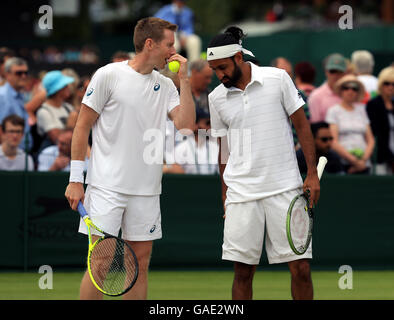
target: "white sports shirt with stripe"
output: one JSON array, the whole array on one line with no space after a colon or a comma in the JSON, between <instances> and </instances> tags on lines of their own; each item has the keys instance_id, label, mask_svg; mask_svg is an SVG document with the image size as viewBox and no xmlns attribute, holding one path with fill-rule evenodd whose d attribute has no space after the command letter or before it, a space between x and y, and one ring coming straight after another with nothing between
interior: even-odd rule
<instances>
[{"instance_id":1,"label":"white sports shirt with stripe","mask_svg":"<svg viewBox=\"0 0 394 320\"><path fill-rule=\"evenodd\" d=\"M96 111L99 116L93 127L92 134L93 142L87 175L86 183L98 187L125 194L136 195L156 195L161 193L161 183L164 145L167 115L172 109L180 104L179 94L173 82L156 71L144 75L137 72L128 65L126 61L115 63L111 63L97 70L88 87L82 103Z\"/></svg>"},{"instance_id":2,"label":"white sports shirt with stripe","mask_svg":"<svg viewBox=\"0 0 394 320\"><path fill-rule=\"evenodd\" d=\"M271 67L259 67L251 63L251 80L244 91L234 87L226 88L222 83L209 94L209 103L211 119L212 136L219 137L227 136L230 154L223 177L224 181L228 187L226 204L257 200L301 187L303 183L298 166L295 152L290 120L289 116L302 107L305 103L288 74L284 70Z\"/></svg>"}]
</instances>

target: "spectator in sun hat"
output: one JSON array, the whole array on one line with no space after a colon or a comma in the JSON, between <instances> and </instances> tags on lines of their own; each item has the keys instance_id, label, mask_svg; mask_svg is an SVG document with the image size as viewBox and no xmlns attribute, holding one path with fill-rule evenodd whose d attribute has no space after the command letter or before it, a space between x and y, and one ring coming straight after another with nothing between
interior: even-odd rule
<instances>
[{"instance_id":1,"label":"spectator in sun hat","mask_svg":"<svg viewBox=\"0 0 394 320\"><path fill-rule=\"evenodd\" d=\"M335 85L334 90L341 99L340 103L333 106L327 111L326 122L330 124L330 128L333 139L332 149L340 155L345 171L350 174L361 173L365 174L369 173L371 165L370 159L374 150L375 140L370 126L370 122L366 110L365 105L358 103L363 99L365 92L365 88L355 75L348 74L340 79Z\"/></svg>"},{"instance_id":2,"label":"spectator in sun hat","mask_svg":"<svg viewBox=\"0 0 394 320\"><path fill-rule=\"evenodd\" d=\"M65 75L59 70L47 72L43 79L42 83L47 93L47 98L38 110L37 113L37 129L38 133L43 139L40 149L42 149L50 145L56 144L60 131L66 128L68 119L73 112L75 112L74 107L65 101L70 97L70 90L68 85L74 82L74 78Z\"/></svg>"},{"instance_id":3,"label":"spectator in sun hat","mask_svg":"<svg viewBox=\"0 0 394 320\"><path fill-rule=\"evenodd\" d=\"M341 101L340 97L334 92L334 87L336 82L342 77L343 77L347 69L346 59L340 54L336 53L327 57L326 59L324 68L325 70L326 81L320 86L313 91L310 95L308 99L308 103L310 115L310 119L311 123L320 121L324 121L328 109Z\"/></svg>"}]
</instances>

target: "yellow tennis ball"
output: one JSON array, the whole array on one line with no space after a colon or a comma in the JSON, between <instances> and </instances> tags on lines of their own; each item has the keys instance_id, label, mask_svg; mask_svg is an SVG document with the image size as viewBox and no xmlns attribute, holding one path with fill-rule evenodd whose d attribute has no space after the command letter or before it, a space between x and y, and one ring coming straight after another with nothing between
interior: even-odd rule
<instances>
[{"instance_id":1,"label":"yellow tennis ball","mask_svg":"<svg viewBox=\"0 0 394 320\"><path fill-rule=\"evenodd\" d=\"M173 61L171 61L168 65L169 70L172 72L176 73L178 72L180 68L180 64L179 61L175 60Z\"/></svg>"}]
</instances>

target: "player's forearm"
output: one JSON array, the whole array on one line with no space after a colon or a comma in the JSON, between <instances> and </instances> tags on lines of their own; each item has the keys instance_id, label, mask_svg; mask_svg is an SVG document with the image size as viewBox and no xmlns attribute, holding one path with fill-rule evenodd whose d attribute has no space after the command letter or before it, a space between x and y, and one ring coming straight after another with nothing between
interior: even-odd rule
<instances>
[{"instance_id":1,"label":"player's forearm","mask_svg":"<svg viewBox=\"0 0 394 320\"><path fill-rule=\"evenodd\" d=\"M296 133L300 143L305 159L308 173L317 173L316 164L316 155L314 141L313 137L308 120L307 120L303 110L301 108L293 114L291 118L294 126L296 130Z\"/></svg>"},{"instance_id":2,"label":"player's forearm","mask_svg":"<svg viewBox=\"0 0 394 320\"><path fill-rule=\"evenodd\" d=\"M193 131L196 118L195 107L194 101L192 96L190 83L188 79L180 79L180 101L181 109L177 120L175 124L178 129L189 129Z\"/></svg>"},{"instance_id":3,"label":"player's forearm","mask_svg":"<svg viewBox=\"0 0 394 320\"><path fill-rule=\"evenodd\" d=\"M82 103L81 108L79 114L78 119L75 126L73 135L72 139L71 152L71 160L79 160L84 161L85 159L88 147L88 142L90 131L92 127L96 121L99 115L92 109L83 104Z\"/></svg>"},{"instance_id":4,"label":"player's forearm","mask_svg":"<svg viewBox=\"0 0 394 320\"><path fill-rule=\"evenodd\" d=\"M71 150L71 159L73 160L77 160L84 161L85 159L88 146L88 141L90 132L90 128L85 127L77 124L74 130L72 141Z\"/></svg>"},{"instance_id":5,"label":"player's forearm","mask_svg":"<svg viewBox=\"0 0 394 320\"><path fill-rule=\"evenodd\" d=\"M307 167L307 173L312 172L316 173L317 172L316 165L316 157L315 148L311 132L310 135L306 132L301 131L301 134L297 133L300 143L305 159ZM309 131L311 130L308 127ZM307 131L306 129L303 130Z\"/></svg>"}]
</instances>

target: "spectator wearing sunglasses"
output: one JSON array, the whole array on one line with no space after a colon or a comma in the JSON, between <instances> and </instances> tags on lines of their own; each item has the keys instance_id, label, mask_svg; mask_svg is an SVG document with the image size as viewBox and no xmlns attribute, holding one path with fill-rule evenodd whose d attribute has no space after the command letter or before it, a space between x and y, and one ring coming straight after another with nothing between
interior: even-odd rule
<instances>
[{"instance_id":1,"label":"spectator wearing sunglasses","mask_svg":"<svg viewBox=\"0 0 394 320\"><path fill-rule=\"evenodd\" d=\"M377 157L376 174L381 175L394 174L394 92L394 66L391 66L384 69L379 73L378 80L378 96L371 100L367 104L367 111L371 124L372 130L377 140Z\"/></svg>"},{"instance_id":2,"label":"spectator wearing sunglasses","mask_svg":"<svg viewBox=\"0 0 394 320\"><path fill-rule=\"evenodd\" d=\"M370 170L371 164L370 160L375 146L375 140L370 126L370 122L366 110L365 105L358 103L363 99L365 92L363 84L358 80L356 76L350 74L341 78L335 85L335 91L341 98L341 102L333 106L327 111L326 120L330 125L331 134L333 135L333 150L337 152L341 157L346 172L350 174L368 174Z\"/></svg>"},{"instance_id":3,"label":"spectator wearing sunglasses","mask_svg":"<svg viewBox=\"0 0 394 320\"><path fill-rule=\"evenodd\" d=\"M321 156L325 156L328 161L325 168L325 173L336 174L345 174L344 169L339 156L332 148L333 137L330 130L329 124L323 121L311 124L311 130L314 138L316 153L316 158L317 162ZM301 174L307 174L307 167L303 152L300 148L296 153L298 165L300 170Z\"/></svg>"},{"instance_id":4,"label":"spectator wearing sunglasses","mask_svg":"<svg viewBox=\"0 0 394 320\"><path fill-rule=\"evenodd\" d=\"M335 92L335 84L339 79L343 77L347 69L346 59L340 54L335 53L331 55L326 58L325 68L325 72L326 80L323 84L314 90L310 95L308 99L308 104L310 115L310 122L312 123L322 121L324 121L328 109L334 105L340 103L341 99Z\"/></svg>"},{"instance_id":5,"label":"spectator wearing sunglasses","mask_svg":"<svg viewBox=\"0 0 394 320\"><path fill-rule=\"evenodd\" d=\"M24 59L17 57L13 57L6 60L4 67L6 82L3 86L0 87L0 122L9 115L14 114L25 120L24 135L19 146L23 149L25 149L25 143L27 137L27 149L29 150L32 145L32 138L30 134L30 126L28 120L29 116L24 104L23 90L27 84L28 67L27 63Z\"/></svg>"}]
</instances>

